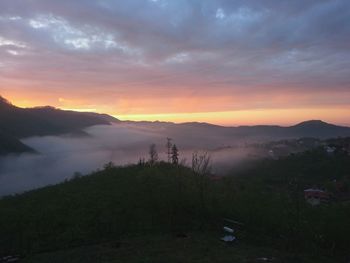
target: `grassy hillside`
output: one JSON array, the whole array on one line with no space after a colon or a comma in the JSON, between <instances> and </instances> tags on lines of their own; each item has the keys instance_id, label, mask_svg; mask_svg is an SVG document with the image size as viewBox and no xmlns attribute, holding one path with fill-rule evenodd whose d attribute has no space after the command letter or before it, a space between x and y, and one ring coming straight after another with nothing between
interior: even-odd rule
<instances>
[{"instance_id":1,"label":"grassy hillside","mask_svg":"<svg viewBox=\"0 0 350 263\"><path fill-rule=\"evenodd\" d=\"M219 253L221 244L219 238L222 234L223 218L229 218L243 222L245 227L232 226L238 228L237 235L240 241L235 253L243 258L235 262L245 262L249 256L258 255L257 250L281 258L298 255L304 255L297 262L311 262L314 257L320 262L327 262L329 256L332 262L339 262L349 256L350 232L350 207L347 203L333 202L325 206L311 207L303 201L302 190L311 183L327 184L335 175L340 181L350 174L350 161L348 156L340 155L331 157L318 152L312 152L277 161L263 161L222 180L214 180L194 174L191 169L161 163L154 166L140 165L119 168L108 166L103 170L84 177L77 177L64 183L16 196L3 198L0 202L0 254L15 254L27 255L28 262L53 262L48 259L56 256L63 260L73 253L76 260L66 262L85 262L78 259L90 248L92 257L111 252L110 258L95 262L115 262L124 257L124 262L161 262L159 254L174 253L183 246L191 262L198 262L200 255L207 253L209 258L217 256L219 262L229 262L230 251ZM176 236L187 234L190 238L179 241ZM152 250L149 244L150 240L154 240L156 247ZM168 262L182 262L180 254L178 260ZM127 257L136 261L127 261Z\"/></svg>"}]
</instances>

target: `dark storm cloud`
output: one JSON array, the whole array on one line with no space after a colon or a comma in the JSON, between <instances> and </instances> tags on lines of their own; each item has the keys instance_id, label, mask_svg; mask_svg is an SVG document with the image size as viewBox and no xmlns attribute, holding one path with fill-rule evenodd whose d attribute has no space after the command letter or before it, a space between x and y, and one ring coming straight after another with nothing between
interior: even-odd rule
<instances>
[{"instance_id":1,"label":"dark storm cloud","mask_svg":"<svg viewBox=\"0 0 350 263\"><path fill-rule=\"evenodd\" d=\"M35 0L31 1L3 0L0 4L0 78L13 86L52 88L57 93L73 89L77 92L92 92L97 89L103 92L116 91L120 93L134 91L160 95L167 88L176 87L175 94L188 90L211 94L219 91L228 96L235 94L248 94L271 91L291 90L313 92L330 89L340 92L349 91L350 57L350 2L346 0L317 1L257 0L240 1L222 0L130 0L126 1L88 0Z\"/></svg>"}]
</instances>

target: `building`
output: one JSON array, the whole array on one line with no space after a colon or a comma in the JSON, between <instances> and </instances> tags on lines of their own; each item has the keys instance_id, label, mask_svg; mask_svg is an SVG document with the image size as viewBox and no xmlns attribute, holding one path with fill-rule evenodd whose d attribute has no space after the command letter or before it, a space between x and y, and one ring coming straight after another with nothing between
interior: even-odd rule
<instances>
[{"instance_id":1,"label":"building","mask_svg":"<svg viewBox=\"0 0 350 263\"><path fill-rule=\"evenodd\" d=\"M310 204L314 206L316 205L320 205L321 203L325 203L329 202L330 198L330 197L329 193L323 190L315 188L312 188L304 190L304 196L306 201Z\"/></svg>"}]
</instances>

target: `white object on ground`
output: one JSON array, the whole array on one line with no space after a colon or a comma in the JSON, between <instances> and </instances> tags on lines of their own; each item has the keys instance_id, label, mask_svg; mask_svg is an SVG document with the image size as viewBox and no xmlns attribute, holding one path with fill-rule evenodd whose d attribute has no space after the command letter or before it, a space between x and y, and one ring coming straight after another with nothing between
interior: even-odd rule
<instances>
[{"instance_id":1,"label":"white object on ground","mask_svg":"<svg viewBox=\"0 0 350 263\"><path fill-rule=\"evenodd\" d=\"M227 242L232 242L236 240L236 237L235 237L231 235L227 235L222 238L221 239L222 241Z\"/></svg>"},{"instance_id":2,"label":"white object on ground","mask_svg":"<svg viewBox=\"0 0 350 263\"><path fill-rule=\"evenodd\" d=\"M233 234L231 233L234 233L234 229L230 228L226 226L224 226L223 229L225 232Z\"/></svg>"}]
</instances>

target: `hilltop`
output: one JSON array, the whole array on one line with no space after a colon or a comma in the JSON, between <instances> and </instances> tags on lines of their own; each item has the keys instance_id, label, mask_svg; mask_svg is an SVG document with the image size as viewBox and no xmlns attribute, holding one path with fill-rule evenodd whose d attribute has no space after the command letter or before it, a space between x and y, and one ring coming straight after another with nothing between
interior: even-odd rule
<instances>
[{"instance_id":1,"label":"hilltop","mask_svg":"<svg viewBox=\"0 0 350 263\"><path fill-rule=\"evenodd\" d=\"M0 154L25 152L32 151L29 147L23 144L20 140L22 138L34 136L56 135L68 133L81 133L83 129L95 125L110 125L111 121L118 121L118 120L110 116L104 114L75 112L62 110L51 107L21 108L13 105L4 98L0 97Z\"/></svg>"},{"instance_id":2,"label":"hilltop","mask_svg":"<svg viewBox=\"0 0 350 263\"><path fill-rule=\"evenodd\" d=\"M0 119L2 120L0 124L0 130L5 133L10 134L18 138L21 138L33 136L54 135L79 131L87 127L94 125L109 125L111 120L107 120L106 116L101 114L68 111L57 109L49 106L30 108L20 108L13 105L3 98L0 98Z\"/></svg>"}]
</instances>

